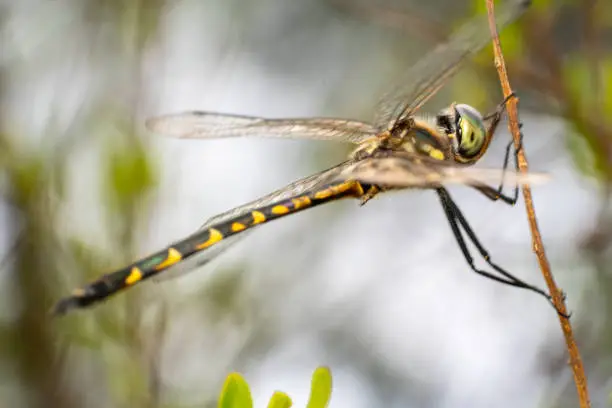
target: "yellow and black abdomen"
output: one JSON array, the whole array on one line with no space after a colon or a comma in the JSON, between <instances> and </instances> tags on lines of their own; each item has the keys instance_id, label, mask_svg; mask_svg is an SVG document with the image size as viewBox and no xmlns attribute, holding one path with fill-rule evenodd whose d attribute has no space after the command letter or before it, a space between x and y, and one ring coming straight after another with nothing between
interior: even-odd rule
<instances>
[{"instance_id":1,"label":"yellow and black abdomen","mask_svg":"<svg viewBox=\"0 0 612 408\"><path fill-rule=\"evenodd\" d=\"M317 205L347 197L361 197L370 188L355 181L344 182L327 185L319 189L249 211L200 231L185 239L180 241L165 249L140 260L118 271L108 274L85 286L74 290L72 295L59 301L54 310L55 314L64 314L73 309L84 308L105 299L114 294L162 272L182 261L215 245L223 240L256 226Z\"/></svg>"}]
</instances>

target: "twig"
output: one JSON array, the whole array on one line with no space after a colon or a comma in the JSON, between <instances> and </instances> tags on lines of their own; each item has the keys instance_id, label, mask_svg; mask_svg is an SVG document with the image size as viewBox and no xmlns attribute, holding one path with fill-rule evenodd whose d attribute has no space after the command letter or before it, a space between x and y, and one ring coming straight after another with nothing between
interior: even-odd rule
<instances>
[{"instance_id":1,"label":"twig","mask_svg":"<svg viewBox=\"0 0 612 408\"><path fill-rule=\"evenodd\" d=\"M537 223L531 190L529 184L523 184L522 189L531 232L533 249L538 259L539 265L553 299L554 305L560 313L559 318L565 338L581 408L589 408L590 404L586 377L579 351L574 338L571 324L569 319L560 314L567 314L563 295L556 285L546 256L544 247ZM494 59L505 98L512 94L502 53L495 21L493 0L486 0L490 31L493 39ZM517 108L517 98L512 98L509 102L507 108L510 130L517 148L518 164L521 173L527 173L528 165L523 149L519 149L521 142L521 136Z\"/></svg>"}]
</instances>

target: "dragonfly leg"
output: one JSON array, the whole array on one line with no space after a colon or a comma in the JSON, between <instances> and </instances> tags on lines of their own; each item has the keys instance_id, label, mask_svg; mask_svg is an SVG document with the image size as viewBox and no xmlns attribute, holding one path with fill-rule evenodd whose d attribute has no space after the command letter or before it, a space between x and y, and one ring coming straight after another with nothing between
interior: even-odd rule
<instances>
[{"instance_id":1,"label":"dragonfly leg","mask_svg":"<svg viewBox=\"0 0 612 408\"><path fill-rule=\"evenodd\" d=\"M512 286L530 290L543 296L550 302L558 313L565 318L569 318L569 315L561 312L554 304L551 296L543 290L527 283L511 274L492 262L488 251L483 247L467 220L451 197L447 190L442 187L436 190L440 199L441 203L454 235L463 254L472 271L495 281ZM489 266L493 268L500 276L494 274L476 267L472 256L465 241L464 232Z\"/></svg>"},{"instance_id":2,"label":"dragonfly leg","mask_svg":"<svg viewBox=\"0 0 612 408\"><path fill-rule=\"evenodd\" d=\"M518 191L511 197L501 193L499 188L494 188L487 185L475 185L471 187L473 187L484 195L492 201L496 201L500 200L505 203L511 205L515 205L518 200Z\"/></svg>"},{"instance_id":3,"label":"dragonfly leg","mask_svg":"<svg viewBox=\"0 0 612 408\"><path fill-rule=\"evenodd\" d=\"M499 103L495 111L488 114L483 117L484 120L495 119L493 118L498 117L500 118L503 113L506 109L507 103L512 99L518 96L513 92L505 98L504 99L501 103Z\"/></svg>"},{"instance_id":4,"label":"dragonfly leg","mask_svg":"<svg viewBox=\"0 0 612 408\"><path fill-rule=\"evenodd\" d=\"M517 182L514 188L513 197L503 194L504 180L506 171L508 167L511 148L514 146L514 141L510 141L506 147L502 173L502 179L498 187L491 192L495 194L488 194L481 190L486 196L495 201L499 199L508 204L513 205L518 201L519 187ZM521 130L519 144L515 149L514 154L515 171L519 173L518 160L518 154L523 146L523 134ZM519 128L522 128L522 124L519 124Z\"/></svg>"},{"instance_id":5,"label":"dragonfly leg","mask_svg":"<svg viewBox=\"0 0 612 408\"><path fill-rule=\"evenodd\" d=\"M511 149L514 145L514 141L510 141L506 146L503 164L502 177L499 186L495 189L488 187L477 188L487 197L494 201L500 200L510 205L514 205L518 200L519 189L518 182L515 186L512 196L505 195L503 192L505 176L509 163ZM512 93L501 102L495 111L490 114L484 116L484 120L491 120L491 121L487 129L487 137L492 138L504 112L508 101L516 96L515 93ZM522 148L523 135L521 131L519 145L515 147L514 154L515 171L519 172L518 163L518 153ZM522 124L519 124L519 128L522 128Z\"/></svg>"},{"instance_id":6,"label":"dragonfly leg","mask_svg":"<svg viewBox=\"0 0 612 408\"><path fill-rule=\"evenodd\" d=\"M364 205L382 191L379 187L373 185L362 195L359 197L360 201L360 205L362 206Z\"/></svg>"}]
</instances>

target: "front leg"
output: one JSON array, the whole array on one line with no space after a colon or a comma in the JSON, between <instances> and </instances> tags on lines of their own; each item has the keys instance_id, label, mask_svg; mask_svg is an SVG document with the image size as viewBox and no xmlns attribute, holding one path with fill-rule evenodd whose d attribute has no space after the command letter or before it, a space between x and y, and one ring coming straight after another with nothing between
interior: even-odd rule
<instances>
[{"instance_id":1,"label":"front leg","mask_svg":"<svg viewBox=\"0 0 612 408\"><path fill-rule=\"evenodd\" d=\"M473 186L487 197L494 201L501 200L506 203L512 205L516 204L518 198L519 186L515 185L513 196L511 197L503 193L504 181L505 173L508 167L510 156L510 151L515 142L511 141L506 146L504 159L503 163L502 178L498 187L495 189L487 185ZM487 127L487 137L490 141L495 132L503 114L506 109L507 101L516 96L513 92L500 103L495 111L485 116L484 115L484 120L491 120ZM521 135L521 139L518 146L515 149L514 159L515 163L515 169L518 173L518 153L522 147L522 132Z\"/></svg>"}]
</instances>

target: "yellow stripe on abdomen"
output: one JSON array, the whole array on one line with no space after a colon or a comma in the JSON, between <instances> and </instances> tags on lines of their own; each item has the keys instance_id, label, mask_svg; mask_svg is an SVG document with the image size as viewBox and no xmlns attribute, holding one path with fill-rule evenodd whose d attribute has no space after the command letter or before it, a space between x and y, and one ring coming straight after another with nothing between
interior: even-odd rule
<instances>
[{"instance_id":1,"label":"yellow stripe on abdomen","mask_svg":"<svg viewBox=\"0 0 612 408\"><path fill-rule=\"evenodd\" d=\"M352 190L352 194L348 195L359 198L363 193L363 189L360 183L354 180L350 180L339 184L329 186L326 188L318 191L313 194L312 197L315 200L325 200L329 198L340 196L347 197L343 194Z\"/></svg>"},{"instance_id":2,"label":"yellow stripe on abdomen","mask_svg":"<svg viewBox=\"0 0 612 408\"><path fill-rule=\"evenodd\" d=\"M156 270L159 270L167 268L175 264L181 260L182 256L180 252L174 248L170 247L168 250L168 254L166 259L155 267Z\"/></svg>"},{"instance_id":3,"label":"yellow stripe on abdomen","mask_svg":"<svg viewBox=\"0 0 612 408\"><path fill-rule=\"evenodd\" d=\"M252 219L253 217L252 225L256 225L262 223L266 221L266 217L262 212L258 211L252 211L251 213Z\"/></svg>"},{"instance_id":4,"label":"yellow stripe on abdomen","mask_svg":"<svg viewBox=\"0 0 612 408\"><path fill-rule=\"evenodd\" d=\"M141 270L137 267L132 267L132 268L129 275L125 280L125 284L128 285L132 285L138 282L142 279L143 275Z\"/></svg>"},{"instance_id":5,"label":"yellow stripe on abdomen","mask_svg":"<svg viewBox=\"0 0 612 408\"><path fill-rule=\"evenodd\" d=\"M323 200L328 198L332 196L333 193L330 187L326 189L322 190L314 193L313 198L317 200Z\"/></svg>"},{"instance_id":6,"label":"yellow stripe on abdomen","mask_svg":"<svg viewBox=\"0 0 612 408\"><path fill-rule=\"evenodd\" d=\"M208 229L209 235L208 239L204 242L200 244L196 245L196 249L201 250L213 245L214 244L220 241L224 238L220 231L214 228L212 228Z\"/></svg>"},{"instance_id":7,"label":"yellow stripe on abdomen","mask_svg":"<svg viewBox=\"0 0 612 408\"><path fill-rule=\"evenodd\" d=\"M248 227L244 224L239 222L233 222L231 226L231 231L233 232L237 232L245 230Z\"/></svg>"},{"instance_id":8,"label":"yellow stripe on abdomen","mask_svg":"<svg viewBox=\"0 0 612 408\"><path fill-rule=\"evenodd\" d=\"M271 213L275 215L283 215L289 213L291 209L288 206L284 205L276 205L271 209Z\"/></svg>"},{"instance_id":9,"label":"yellow stripe on abdomen","mask_svg":"<svg viewBox=\"0 0 612 408\"><path fill-rule=\"evenodd\" d=\"M302 197L298 197L291 200L293 204L294 210L297 210L306 208L310 206L311 206L312 202L309 196L302 196Z\"/></svg>"}]
</instances>

